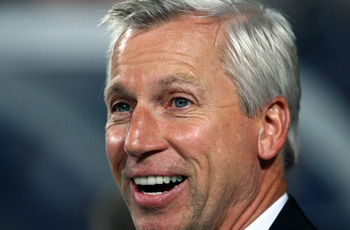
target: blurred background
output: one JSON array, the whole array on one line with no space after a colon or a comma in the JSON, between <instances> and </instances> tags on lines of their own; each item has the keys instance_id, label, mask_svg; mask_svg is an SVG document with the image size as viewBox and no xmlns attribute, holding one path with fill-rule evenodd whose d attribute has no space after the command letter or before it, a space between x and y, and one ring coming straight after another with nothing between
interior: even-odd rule
<instances>
[{"instance_id":1,"label":"blurred background","mask_svg":"<svg viewBox=\"0 0 350 230\"><path fill-rule=\"evenodd\" d=\"M96 28L99 21L116 1L110 0L91 1L85 0L68 1L42 0L11 1L0 0L0 136L1 140L0 161L0 229L9 230L25 229L30 230L52 229L83 230L133 229L130 217L112 177L105 153L104 130L106 111L103 100L103 94L108 36L103 28ZM350 0L269 0L264 2L271 6L282 10L291 20L296 34L301 66L301 79L303 92L300 117L300 132L301 152L297 166L288 176L288 192L293 194L305 212L319 229L350 229L350 171L349 167L350 157L350 108L349 104L350 42Z\"/></svg>"}]
</instances>

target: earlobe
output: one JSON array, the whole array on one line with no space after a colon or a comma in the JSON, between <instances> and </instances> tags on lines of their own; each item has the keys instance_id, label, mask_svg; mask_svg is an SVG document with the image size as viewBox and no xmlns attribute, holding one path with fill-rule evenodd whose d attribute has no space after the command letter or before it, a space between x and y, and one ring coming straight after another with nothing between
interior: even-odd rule
<instances>
[{"instance_id":1,"label":"earlobe","mask_svg":"<svg viewBox=\"0 0 350 230\"><path fill-rule=\"evenodd\" d=\"M260 116L261 120L261 124L259 133L258 146L258 155L260 159L265 160L269 160L275 157L279 152L282 148L286 140L287 136L290 119L290 114L288 105L284 97L278 97L270 103L265 106Z\"/></svg>"}]
</instances>

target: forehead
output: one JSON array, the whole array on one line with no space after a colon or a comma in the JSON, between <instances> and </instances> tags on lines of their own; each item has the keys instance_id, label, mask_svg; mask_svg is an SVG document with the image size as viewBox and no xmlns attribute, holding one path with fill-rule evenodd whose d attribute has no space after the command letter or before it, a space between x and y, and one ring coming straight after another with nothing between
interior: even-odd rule
<instances>
[{"instance_id":1,"label":"forehead","mask_svg":"<svg viewBox=\"0 0 350 230\"><path fill-rule=\"evenodd\" d=\"M115 48L112 60L112 64L115 68L120 65L147 61L147 55L151 56L161 53L163 58L167 58L167 56L181 56L181 58L187 58L191 61L197 62L205 56L206 59L211 58L217 58L217 54L216 45L220 24L217 20L205 18L198 16L184 16L171 21L155 26L148 30L128 30L121 38ZM141 56L143 60L139 60Z\"/></svg>"}]
</instances>

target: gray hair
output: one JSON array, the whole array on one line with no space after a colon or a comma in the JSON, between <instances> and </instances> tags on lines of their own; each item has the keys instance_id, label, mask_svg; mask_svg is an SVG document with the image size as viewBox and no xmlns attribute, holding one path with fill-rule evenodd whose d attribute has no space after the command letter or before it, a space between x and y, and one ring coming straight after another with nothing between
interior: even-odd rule
<instances>
[{"instance_id":1,"label":"gray hair","mask_svg":"<svg viewBox=\"0 0 350 230\"><path fill-rule=\"evenodd\" d=\"M298 144L297 129L299 106L301 94L299 78L299 70L297 53L295 45L295 38L289 23L283 15L275 10L265 7L256 1L250 0L129 0L114 5L102 21L109 24L108 29L112 31L112 39L108 53L109 61L107 73L107 81L109 81L111 63L114 47L122 35L130 29L146 30L184 15L198 15L217 19L221 22L225 33L224 38L218 53L224 69L233 80L236 86L240 101L242 112L249 117L255 117L265 105L277 97L282 96L286 98L291 114L291 120L285 145L281 151L284 161L285 170L291 169L294 165L298 152Z\"/></svg>"}]
</instances>

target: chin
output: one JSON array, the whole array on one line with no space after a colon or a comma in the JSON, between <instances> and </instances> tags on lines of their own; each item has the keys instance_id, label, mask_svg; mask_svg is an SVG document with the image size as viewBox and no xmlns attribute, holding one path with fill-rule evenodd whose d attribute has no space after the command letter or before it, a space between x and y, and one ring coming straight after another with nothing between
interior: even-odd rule
<instances>
[{"instance_id":1,"label":"chin","mask_svg":"<svg viewBox=\"0 0 350 230\"><path fill-rule=\"evenodd\" d=\"M162 215L150 217L149 215L138 218L137 217L133 218L134 224L137 230L154 230L152 229L161 230L177 230L186 229L187 224L186 223L183 218L167 218L162 216Z\"/></svg>"},{"instance_id":2,"label":"chin","mask_svg":"<svg viewBox=\"0 0 350 230\"><path fill-rule=\"evenodd\" d=\"M189 229L188 227L191 223L196 222L194 216L195 216L193 207L189 206L185 203L179 203L179 206L175 207L154 208L134 206L134 209L130 209L131 215L135 226L137 230L149 230L153 229L158 230L176 230Z\"/></svg>"}]
</instances>

